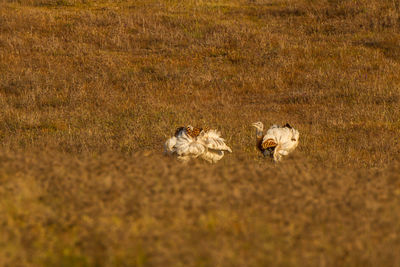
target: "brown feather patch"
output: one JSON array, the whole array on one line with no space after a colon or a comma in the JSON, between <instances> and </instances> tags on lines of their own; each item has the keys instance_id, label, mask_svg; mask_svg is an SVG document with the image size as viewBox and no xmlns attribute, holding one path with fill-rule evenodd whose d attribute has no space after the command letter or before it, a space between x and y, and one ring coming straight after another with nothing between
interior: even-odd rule
<instances>
[{"instance_id":1,"label":"brown feather patch","mask_svg":"<svg viewBox=\"0 0 400 267\"><path fill-rule=\"evenodd\" d=\"M196 127L194 127L192 133L194 138L195 137L196 137L200 134L201 130L200 128Z\"/></svg>"},{"instance_id":2,"label":"brown feather patch","mask_svg":"<svg viewBox=\"0 0 400 267\"><path fill-rule=\"evenodd\" d=\"M195 138L200 135L200 132L204 129L197 127L193 127L193 129L191 129L188 127L186 127L186 129L187 133L190 137Z\"/></svg>"},{"instance_id":3,"label":"brown feather patch","mask_svg":"<svg viewBox=\"0 0 400 267\"><path fill-rule=\"evenodd\" d=\"M262 148L265 149L275 147L277 146L277 143L272 139L267 139L266 141L262 143Z\"/></svg>"}]
</instances>

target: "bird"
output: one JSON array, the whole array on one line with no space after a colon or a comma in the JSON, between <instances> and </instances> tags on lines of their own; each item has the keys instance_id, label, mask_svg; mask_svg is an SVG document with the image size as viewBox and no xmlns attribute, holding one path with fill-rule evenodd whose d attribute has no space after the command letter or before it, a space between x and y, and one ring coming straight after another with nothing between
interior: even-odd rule
<instances>
[{"instance_id":1,"label":"bird","mask_svg":"<svg viewBox=\"0 0 400 267\"><path fill-rule=\"evenodd\" d=\"M221 137L221 133L214 129L195 127L189 125L177 128L174 135L165 142L164 146L166 155L176 155L178 159L183 162L186 162L192 159L200 158L210 163L215 163L223 158L226 151L232 153L231 148L225 144L225 140Z\"/></svg>"},{"instance_id":2,"label":"bird","mask_svg":"<svg viewBox=\"0 0 400 267\"><path fill-rule=\"evenodd\" d=\"M299 140L299 132L295 129L288 123L283 126L279 126L275 124L270 127L264 136L264 132L263 134L264 126L262 122L256 122L251 125L256 128L256 146L259 151L266 157L274 158L272 159L276 162L281 161L282 157L287 155L293 151L298 146Z\"/></svg>"}]
</instances>

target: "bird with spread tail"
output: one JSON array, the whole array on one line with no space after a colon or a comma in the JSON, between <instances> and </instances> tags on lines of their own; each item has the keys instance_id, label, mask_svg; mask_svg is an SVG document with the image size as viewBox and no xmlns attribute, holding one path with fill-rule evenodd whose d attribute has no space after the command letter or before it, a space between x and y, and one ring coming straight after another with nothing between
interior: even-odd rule
<instances>
[{"instance_id":1,"label":"bird with spread tail","mask_svg":"<svg viewBox=\"0 0 400 267\"><path fill-rule=\"evenodd\" d=\"M256 122L251 125L256 128L256 145L258 150L261 151L264 156L273 158L275 162L279 162L282 158L290 153L298 146L299 140L299 132L287 123L283 126L273 125L268 129L265 135L263 134L264 126L262 122Z\"/></svg>"},{"instance_id":2,"label":"bird with spread tail","mask_svg":"<svg viewBox=\"0 0 400 267\"><path fill-rule=\"evenodd\" d=\"M186 162L190 160L190 159L201 158L211 163L215 163L221 159L226 151L232 153L231 148L227 146L219 131L213 129L194 127L190 125L184 127L179 127L175 132L174 136L168 139L165 143L165 153L168 155L176 155L180 161Z\"/></svg>"}]
</instances>

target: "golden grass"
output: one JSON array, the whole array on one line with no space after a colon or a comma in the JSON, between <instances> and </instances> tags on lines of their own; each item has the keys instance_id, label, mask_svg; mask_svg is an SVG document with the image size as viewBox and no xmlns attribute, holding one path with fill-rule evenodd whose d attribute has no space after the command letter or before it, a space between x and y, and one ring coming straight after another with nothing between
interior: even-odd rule
<instances>
[{"instance_id":1,"label":"golden grass","mask_svg":"<svg viewBox=\"0 0 400 267\"><path fill-rule=\"evenodd\" d=\"M0 265L9 266L358 266L394 266L399 265L400 157L400 48L400 5L395 1L337 0L321 1L301 0L167 1L9 0L0 2L0 221ZM184 166L162 155L163 143L174 131L176 127L188 123L218 128L234 151L215 166L196 162ZM255 138L251 123L260 120L267 124L288 122L300 131L300 146L282 164L276 165L260 157L254 146Z\"/></svg>"}]
</instances>

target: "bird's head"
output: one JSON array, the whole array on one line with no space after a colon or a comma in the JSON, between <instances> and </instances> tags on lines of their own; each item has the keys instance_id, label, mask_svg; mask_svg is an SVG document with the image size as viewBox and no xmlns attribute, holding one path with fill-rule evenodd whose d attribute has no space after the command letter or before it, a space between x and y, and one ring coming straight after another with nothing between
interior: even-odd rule
<instances>
[{"instance_id":1,"label":"bird's head","mask_svg":"<svg viewBox=\"0 0 400 267\"><path fill-rule=\"evenodd\" d=\"M262 132L264 128L264 126L262 122L256 122L251 125L257 129L257 130Z\"/></svg>"}]
</instances>

